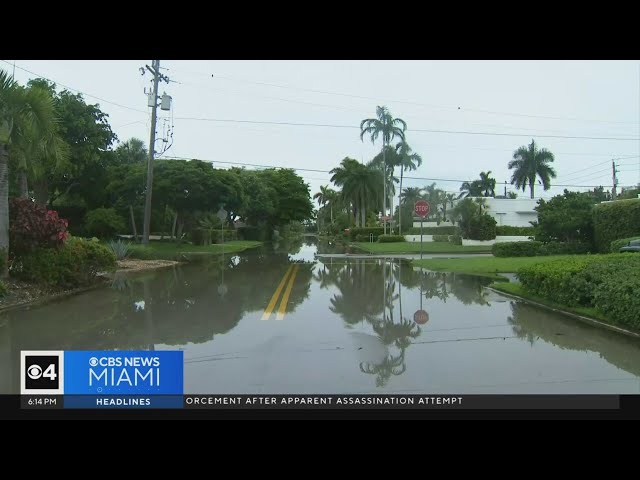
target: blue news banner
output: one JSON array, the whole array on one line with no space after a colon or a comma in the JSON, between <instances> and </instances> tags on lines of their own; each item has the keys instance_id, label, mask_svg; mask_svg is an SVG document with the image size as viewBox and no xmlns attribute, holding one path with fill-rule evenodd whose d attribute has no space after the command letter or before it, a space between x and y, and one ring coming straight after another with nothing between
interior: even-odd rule
<instances>
[{"instance_id":1,"label":"blue news banner","mask_svg":"<svg viewBox=\"0 0 640 480\"><path fill-rule=\"evenodd\" d=\"M183 376L184 364L182 351L21 351L21 404L23 408L69 408L74 409L129 408L183 408Z\"/></svg>"}]
</instances>

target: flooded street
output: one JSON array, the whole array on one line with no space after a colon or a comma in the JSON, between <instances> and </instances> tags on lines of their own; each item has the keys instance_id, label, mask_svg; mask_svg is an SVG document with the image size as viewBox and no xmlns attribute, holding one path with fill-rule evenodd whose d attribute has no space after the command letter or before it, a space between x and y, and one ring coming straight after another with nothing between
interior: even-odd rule
<instances>
[{"instance_id":1,"label":"flooded street","mask_svg":"<svg viewBox=\"0 0 640 480\"><path fill-rule=\"evenodd\" d=\"M316 257L316 253L342 253L341 247L317 243L313 238L254 249L238 255L204 259L197 263L147 273L117 275L111 286L32 309L11 311L0 316L0 393L19 393L19 350L184 350L185 363L185 393L440 393L640 393L640 340L587 325L578 321L486 290L489 279L458 274L428 272L413 268L406 261L371 258Z\"/></svg>"}]
</instances>

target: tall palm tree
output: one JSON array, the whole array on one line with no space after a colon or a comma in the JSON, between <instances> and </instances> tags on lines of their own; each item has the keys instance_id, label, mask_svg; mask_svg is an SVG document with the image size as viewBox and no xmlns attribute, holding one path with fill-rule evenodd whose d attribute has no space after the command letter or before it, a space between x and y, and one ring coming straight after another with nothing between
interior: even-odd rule
<instances>
[{"instance_id":1,"label":"tall palm tree","mask_svg":"<svg viewBox=\"0 0 640 480\"><path fill-rule=\"evenodd\" d=\"M480 179L479 181L482 192L485 197L495 197L495 193L496 181L495 179L490 177L491 171L485 172L480 172Z\"/></svg>"},{"instance_id":2,"label":"tall palm tree","mask_svg":"<svg viewBox=\"0 0 640 480\"><path fill-rule=\"evenodd\" d=\"M515 151L512 158L507 167L514 170L511 180L511 184L513 184L524 192L528 183L530 190L531 198L534 199L534 189L537 178L539 177L545 191L549 189L551 178L556 178L556 172L549 164L554 161L554 154L545 148L538 149L533 139L531 144L526 146L522 146Z\"/></svg>"},{"instance_id":3,"label":"tall palm tree","mask_svg":"<svg viewBox=\"0 0 640 480\"><path fill-rule=\"evenodd\" d=\"M404 140L404 133L407 127L406 122L400 118L394 118L389 111L386 106L377 106L376 113L377 118L366 119L361 122L360 127L361 132L360 135L361 140L364 141L364 136L368 134L373 144L381 134L383 141L382 153L383 155L383 166L382 170L384 175L383 182L383 230L386 234L386 191L387 185L386 162L386 148L390 145L391 141L397 137L401 140Z\"/></svg>"},{"instance_id":4,"label":"tall palm tree","mask_svg":"<svg viewBox=\"0 0 640 480\"><path fill-rule=\"evenodd\" d=\"M410 205L414 204L417 200L422 199L421 189L417 187L407 187L400 195L401 203Z\"/></svg>"},{"instance_id":5,"label":"tall palm tree","mask_svg":"<svg viewBox=\"0 0 640 480\"><path fill-rule=\"evenodd\" d=\"M330 215L332 225L333 223L333 201L335 197L336 192L328 186L321 186L320 191L313 195L313 199L317 201L319 206L325 207L328 203L330 206Z\"/></svg>"},{"instance_id":6,"label":"tall palm tree","mask_svg":"<svg viewBox=\"0 0 640 480\"><path fill-rule=\"evenodd\" d=\"M400 170L400 196L402 196L403 173L405 170L409 171L413 171L422 165L422 159L420 155L412 151L411 147L403 140L396 145L396 152L398 157ZM401 219L402 207L398 211L399 234L401 235L401 228L402 224Z\"/></svg>"},{"instance_id":7,"label":"tall palm tree","mask_svg":"<svg viewBox=\"0 0 640 480\"><path fill-rule=\"evenodd\" d=\"M34 88L27 89L20 86L5 71L0 71L0 250L4 260L0 276L6 276L8 272L6 260L9 248L9 222L8 199L9 173L9 158L12 145L24 145L26 136L32 140L40 139L44 149L50 144L49 140L57 130L58 119L55 113L54 102L50 94L42 89Z\"/></svg>"}]
</instances>

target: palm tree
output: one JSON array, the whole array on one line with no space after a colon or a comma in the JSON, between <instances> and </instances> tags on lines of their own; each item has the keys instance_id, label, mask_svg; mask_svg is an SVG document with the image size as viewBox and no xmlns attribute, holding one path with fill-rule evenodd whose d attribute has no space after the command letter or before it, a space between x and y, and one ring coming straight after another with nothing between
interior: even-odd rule
<instances>
[{"instance_id":1,"label":"palm tree","mask_svg":"<svg viewBox=\"0 0 640 480\"><path fill-rule=\"evenodd\" d=\"M400 196L402 196L403 173L405 170L409 171L413 171L422 165L422 159L420 155L412 151L411 147L405 141L401 141L396 146L396 151L399 160L400 174ZM402 210L400 207L398 214L399 233L401 236L401 214Z\"/></svg>"},{"instance_id":2,"label":"palm tree","mask_svg":"<svg viewBox=\"0 0 640 480\"><path fill-rule=\"evenodd\" d=\"M376 113L377 118L367 119L363 120L360 125L360 137L363 142L364 136L368 135L373 143L382 134L383 146L382 150L383 158L383 166L382 170L384 175L383 182L383 230L386 234L386 191L387 185L386 162L386 151L385 147L388 147L393 139L397 137L404 141L404 133L407 127L406 122L399 118L394 118L385 106L377 106Z\"/></svg>"},{"instance_id":3,"label":"palm tree","mask_svg":"<svg viewBox=\"0 0 640 480\"><path fill-rule=\"evenodd\" d=\"M534 188L537 177L539 177L545 191L549 189L551 178L556 178L556 172L549 164L554 161L554 155L548 150L544 148L538 149L533 139L529 146L522 146L514 152L512 160L508 164L508 169L514 169L511 180L511 184L513 184L524 192L528 183L530 190L531 198L534 199Z\"/></svg>"},{"instance_id":4,"label":"palm tree","mask_svg":"<svg viewBox=\"0 0 640 480\"><path fill-rule=\"evenodd\" d=\"M356 226L365 226L366 222L366 209L370 199L375 198L378 192L377 187L379 184L379 172L375 169L368 165L364 165L354 159L346 157L341 163L339 167L334 168L329 172L332 174L331 181L342 188L342 196L345 201L350 202L353 206L355 221Z\"/></svg>"},{"instance_id":5,"label":"palm tree","mask_svg":"<svg viewBox=\"0 0 640 480\"><path fill-rule=\"evenodd\" d=\"M147 162L148 155L145 142L137 138L133 137L118 146L115 150L115 152L121 163L129 164L142 163Z\"/></svg>"},{"instance_id":6,"label":"palm tree","mask_svg":"<svg viewBox=\"0 0 640 480\"><path fill-rule=\"evenodd\" d=\"M50 94L41 88L31 88L27 89L18 85L6 72L0 70L0 247L4 260L0 276L8 275L7 258L9 247L9 222L8 199L9 173L9 155L14 146L25 145L28 137L31 141L40 140L45 154L57 132L57 117L55 113L54 102Z\"/></svg>"},{"instance_id":7,"label":"palm tree","mask_svg":"<svg viewBox=\"0 0 640 480\"><path fill-rule=\"evenodd\" d=\"M458 197L460 199L469 196L474 197L482 195L482 188L478 180L475 180L471 182L463 182L460 189L461 193Z\"/></svg>"},{"instance_id":8,"label":"palm tree","mask_svg":"<svg viewBox=\"0 0 640 480\"><path fill-rule=\"evenodd\" d=\"M490 177L491 171L485 172L480 172L480 177L479 184L484 196L487 197L495 197L495 192L496 180Z\"/></svg>"},{"instance_id":9,"label":"palm tree","mask_svg":"<svg viewBox=\"0 0 640 480\"><path fill-rule=\"evenodd\" d=\"M400 195L401 203L410 205L414 204L417 200L422 199L421 189L417 187L407 187Z\"/></svg>"},{"instance_id":10,"label":"palm tree","mask_svg":"<svg viewBox=\"0 0 640 480\"><path fill-rule=\"evenodd\" d=\"M320 191L313 195L313 199L317 201L319 206L325 207L328 203L330 206L330 212L331 224L333 224L333 202L336 196L336 192L328 186L321 186Z\"/></svg>"}]
</instances>

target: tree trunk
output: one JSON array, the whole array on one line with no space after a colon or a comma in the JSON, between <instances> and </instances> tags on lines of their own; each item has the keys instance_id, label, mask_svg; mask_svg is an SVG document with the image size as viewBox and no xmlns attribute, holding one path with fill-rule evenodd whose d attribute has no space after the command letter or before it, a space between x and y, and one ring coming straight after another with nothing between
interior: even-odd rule
<instances>
[{"instance_id":1,"label":"tree trunk","mask_svg":"<svg viewBox=\"0 0 640 480\"><path fill-rule=\"evenodd\" d=\"M534 197L534 192L535 182L535 178L534 181L530 183L531 199L535 198Z\"/></svg>"},{"instance_id":2,"label":"tree trunk","mask_svg":"<svg viewBox=\"0 0 640 480\"><path fill-rule=\"evenodd\" d=\"M180 217L178 223L177 239L177 243L180 244L182 240L182 236L184 224L182 217Z\"/></svg>"},{"instance_id":3,"label":"tree trunk","mask_svg":"<svg viewBox=\"0 0 640 480\"><path fill-rule=\"evenodd\" d=\"M134 213L132 205L130 204L129 206L130 216L132 228L135 243L136 241L137 243L137 231Z\"/></svg>"},{"instance_id":4,"label":"tree trunk","mask_svg":"<svg viewBox=\"0 0 640 480\"><path fill-rule=\"evenodd\" d=\"M178 220L178 213L176 212L173 223L171 235L171 241L174 241L175 237L177 220Z\"/></svg>"},{"instance_id":5,"label":"tree trunk","mask_svg":"<svg viewBox=\"0 0 640 480\"><path fill-rule=\"evenodd\" d=\"M399 235L402 235L402 224L401 220L402 206L402 200L401 202L402 195L403 175L404 168L401 166L400 188L399 193Z\"/></svg>"},{"instance_id":6,"label":"tree trunk","mask_svg":"<svg viewBox=\"0 0 640 480\"><path fill-rule=\"evenodd\" d=\"M19 197L24 199L28 199L29 198L28 189L28 182L27 175L26 171L22 170L19 173Z\"/></svg>"},{"instance_id":7,"label":"tree trunk","mask_svg":"<svg viewBox=\"0 0 640 480\"><path fill-rule=\"evenodd\" d=\"M9 240L9 208L8 201L9 179L9 154L6 144L0 142L0 254L1 258L0 271L0 278L4 278L8 276L8 262Z\"/></svg>"},{"instance_id":8,"label":"tree trunk","mask_svg":"<svg viewBox=\"0 0 640 480\"><path fill-rule=\"evenodd\" d=\"M383 142L383 233L386 234L386 192L387 180L386 175L387 177L386 164L386 142Z\"/></svg>"},{"instance_id":9,"label":"tree trunk","mask_svg":"<svg viewBox=\"0 0 640 480\"><path fill-rule=\"evenodd\" d=\"M38 181L34 183L34 195L36 203L39 206L46 208L49 201L49 194L48 185L46 179L43 178Z\"/></svg>"},{"instance_id":10,"label":"tree trunk","mask_svg":"<svg viewBox=\"0 0 640 480\"><path fill-rule=\"evenodd\" d=\"M166 227L166 215L167 205L165 202L163 210L162 227L161 236L160 240L163 240L164 236L164 232Z\"/></svg>"},{"instance_id":11,"label":"tree trunk","mask_svg":"<svg viewBox=\"0 0 640 480\"><path fill-rule=\"evenodd\" d=\"M361 225L363 228L366 227L366 205L365 198L365 194L364 190L361 194Z\"/></svg>"}]
</instances>

